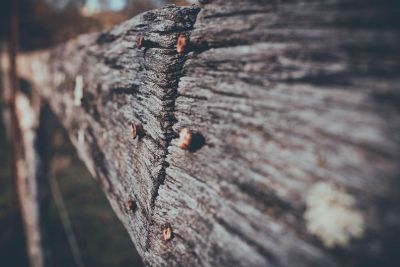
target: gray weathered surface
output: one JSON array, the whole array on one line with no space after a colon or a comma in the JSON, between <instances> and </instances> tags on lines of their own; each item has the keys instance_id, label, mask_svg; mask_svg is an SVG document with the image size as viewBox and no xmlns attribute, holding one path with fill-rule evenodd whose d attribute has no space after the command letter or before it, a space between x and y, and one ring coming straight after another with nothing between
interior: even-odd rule
<instances>
[{"instance_id":1,"label":"gray weathered surface","mask_svg":"<svg viewBox=\"0 0 400 267\"><path fill-rule=\"evenodd\" d=\"M115 211L127 229L144 261L150 266L338 266L382 264L389 258L395 264L400 222L399 200L400 148L399 91L400 47L399 20L395 15L399 5L389 1L263 1L218 1L205 5L202 9L169 7L145 13L103 34L84 36L52 50L25 56L20 59L21 74L29 78L43 97L47 99L68 132L80 155L93 175L102 185ZM184 127L200 132L206 139L206 145L196 152L182 151L177 145L177 132ZM180 32L191 36L186 54L178 55L173 47ZM142 122L147 135L142 140L131 140L130 124ZM82 106L74 106L74 86L83 78ZM175 237L166 243L161 237L161 225L171 223ZM126 211L124 205L130 194L136 199L140 208L134 213ZM145 37L144 48L133 48L139 34Z\"/></svg>"}]
</instances>

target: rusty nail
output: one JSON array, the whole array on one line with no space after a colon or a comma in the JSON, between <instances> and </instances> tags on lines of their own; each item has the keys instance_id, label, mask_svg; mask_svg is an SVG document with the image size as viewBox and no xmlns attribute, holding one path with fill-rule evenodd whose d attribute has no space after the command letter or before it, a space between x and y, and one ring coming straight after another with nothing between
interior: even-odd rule
<instances>
[{"instance_id":1,"label":"rusty nail","mask_svg":"<svg viewBox=\"0 0 400 267\"><path fill-rule=\"evenodd\" d=\"M144 37L143 36L139 36L136 40L136 45L137 49L143 48L142 47L144 41Z\"/></svg>"},{"instance_id":2,"label":"rusty nail","mask_svg":"<svg viewBox=\"0 0 400 267\"><path fill-rule=\"evenodd\" d=\"M178 145L181 149L188 150L191 152L193 152L199 149L203 146L205 142L205 138L199 133L197 132L193 132L187 128L183 128L179 133L179 136Z\"/></svg>"},{"instance_id":3,"label":"rusty nail","mask_svg":"<svg viewBox=\"0 0 400 267\"><path fill-rule=\"evenodd\" d=\"M181 149L188 150L192 139L192 134L190 130L186 128L185 128L180 131L179 136L178 145Z\"/></svg>"},{"instance_id":4,"label":"rusty nail","mask_svg":"<svg viewBox=\"0 0 400 267\"><path fill-rule=\"evenodd\" d=\"M130 197L129 198L126 203L126 207L127 211L130 211L135 212L137 208L137 205L135 201Z\"/></svg>"},{"instance_id":5,"label":"rusty nail","mask_svg":"<svg viewBox=\"0 0 400 267\"><path fill-rule=\"evenodd\" d=\"M177 45L177 52L180 53L184 53L187 43L187 37L181 34L180 36L179 34L179 38L178 36L176 47Z\"/></svg>"},{"instance_id":6,"label":"rusty nail","mask_svg":"<svg viewBox=\"0 0 400 267\"><path fill-rule=\"evenodd\" d=\"M163 239L164 241L168 241L172 239L173 235L172 228L170 224L168 223L167 223L163 225L162 228Z\"/></svg>"},{"instance_id":7,"label":"rusty nail","mask_svg":"<svg viewBox=\"0 0 400 267\"><path fill-rule=\"evenodd\" d=\"M145 134L143 126L140 124L133 124L132 122L131 127L131 135L132 139L135 139L137 136L140 140L144 135Z\"/></svg>"}]
</instances>

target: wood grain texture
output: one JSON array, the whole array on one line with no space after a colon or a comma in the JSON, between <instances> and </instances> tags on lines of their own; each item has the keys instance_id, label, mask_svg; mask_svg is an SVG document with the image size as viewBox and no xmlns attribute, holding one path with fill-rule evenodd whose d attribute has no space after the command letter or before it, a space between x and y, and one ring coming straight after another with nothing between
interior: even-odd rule
<instances>
[{"instance_id":1,"label":"wood grain texture","mask_svg":"<svg viewBox=\"0 0 400 267\"><path fill-rule=\"evenodd\" d=\"M47 99L69 133L81 157L93 175L101 184L115 211L127 229L146 264L152 266L367 266L399 264L397 240L400 232L399 187L400 162L399 77L400 62L398 4L393 1L298 1L214 0L200 9L168 7L146 13L99 35L83 36L51 51L21 57L21 74L31 78L40 93ZM206 143L199 151L189 152L177 147L177 134L181 128L188 128L205 136ZM180 32L190 36L189 49L182 55L177 54L173 47ZM74 106L74 88L79 74L84 82L82 106ZM131 140L130 123L143 123L146 135L142 140ZM161 227L168 222L174 231L173 240L163 242ZM127 212L123 205L130 195L137 201L139 208L135 213ZM138 35L145 36L144 49L133 49ZM312 197L322 191L321 200Z\"/></svg>"},{"instance_id":2,"label":"wood grain texture","mask_svg":"<svg viewBox=\"0 0 400 267\"><path fill-rule=\"evenodd\" d=\"M167 147L173 137L172 126L172 114L178 81L185 57L176 53L174 46L179 34L186 34L193 26L199 8L181 8L169 6L163 9L147 12L105 33L82 36L66 44L49 51L36 52L19 58L20 75L32 81L36 89L49 102L50 106L68 132L72 142L77 148L78 153L92 174L100 183L117 215L125 225L139 252L143 255L149 248L149 233L154 224L152 214L158 187L165 177ZM146 135L140 140L131 138L131 123L142 124ZM129 198L133 198L140 209L134 214L126 209L125 205ZM144 43L141 49L136 49L136 39L144 36ZM82 99L78 96L82 88Z\"/></svg>"}]
</instances>

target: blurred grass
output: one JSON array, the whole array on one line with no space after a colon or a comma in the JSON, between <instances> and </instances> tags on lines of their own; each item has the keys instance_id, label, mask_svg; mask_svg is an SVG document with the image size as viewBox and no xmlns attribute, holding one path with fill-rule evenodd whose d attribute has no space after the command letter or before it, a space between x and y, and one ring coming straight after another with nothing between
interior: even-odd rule
<instances>
[{"instance_id":1,"label":"blurred grass","mask_svg":"<svg viewBox=\"0 0 400 267\"><path fill-rule=\"evenodd\" d=\"M25 246L25 242L22 225L19 216L19 211L16 210L16 204L13 198L11 182L12 181L11 174L11 157L10 148L6 141L6 135L4 125L2 119L2 107L0 101L0 260L1 266L11 266L15 267L28 266Z\"/></svg>"},{"instance_id":2,"label":"blurred grass","mask_svg":"<svg viewBox=\"0 0 400 267\"><path fill-rule=\"evenodd\" d=\"M53 178L57 180L64 199L84 262L86 266L104 267L143 266L142 262L125 230L114 214L104 194L77 157L73 148L63 130L57 129L60 144L56 147L53 161L56 166L63 165L63 168L58 167ZM11 207L11 192L10 151L6 141L4 126L1 122L0 127L0 266L15 267L28 266L22 226L11 221L19 211ZM45 231L48 243L47 247L50 253L51 266L69 267L75 265L55 203L50 194L45 216Z\"/></svg>"},{"instance_id":3,"label":"blurred grass","mask_svg":"<svg viewBox=\"0 0 400 267\"><path fill-rule=\"evenodd\" d=\"M141 260L136 251L128 235L114 214L108 202L103 193L79 160L71 153L70 149L64 149L61 151L57 151L57 155L63 153L63 158L67 157L71 157L71 163L67 167L56 173L55 177L58 181L71 221L83 258L84 263L88 266L142 266ZM50 247L54 247L58 254L56 258L63 259L58 266L73 266L67 263L72 259L69 251L65 254L64 244L58 240L57 235L63 229L59 229L62 223L56 222L50 224L55 228L49 229L51 233L49 237ZM50 214L57 214L56 206L53 203L50 207Z\"/></svg>"}]
</instances>

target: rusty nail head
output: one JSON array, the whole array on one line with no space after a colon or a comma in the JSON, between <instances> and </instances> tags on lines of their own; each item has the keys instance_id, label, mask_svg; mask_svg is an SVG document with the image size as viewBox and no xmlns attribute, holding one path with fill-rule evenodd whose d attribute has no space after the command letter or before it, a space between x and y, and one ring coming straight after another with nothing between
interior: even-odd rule
<instances>
[{"instance_id":1,"label":"rusty nail head","mask_svg":"<svg viewBox=\"0 0 400 267\"><path fill-rule=\"evenodd\" d=\"M163 239L164 241L168 241L172 239L173 235L172 228L170 224L168 223L167 223L163 225L162 228Z\"/></svg>"},{"instance_id":2,"label":"rusty nail head","mask_svg":"<svg viewBox=\"0 0 400 267\"><path fill-rule=\"evenodd\" d=\"M135 139L137 136L140 140L144 135L145 134L143 126L140 124L133 124L132 122L131 127L131 135L132 139Z\"/></svg>"},{"instance_id":3,"label":"rusty nail head","mask_svg":"<svg viewBox=\"0 0 400 267\"><path fill-rule=\"evenodd\" d=\"M192 139L192 133L189 129L185 128L180 131L179 136L178 145L181 149L188 150Z\"/></svg>"},{"instance_id":4,"label":"rusty nail head","mask_svg":"<svg viewBox=\"0 0 400 267\"><path fill-rule=\"evenodd\" d=\"M197 132L193 132L187 128L183 128L179 133L178 146L182 149L187 150L191 152L193 152L199 149L203 146L205 142L205 138L201 134Z\"/></svg>"},{"instance_id":5,"label":"rusty nail head","mask_svg":"<svg viewBox=\"0 0 400 267\"><path fill-rule=\"evenodd\" d=\"M142 46L144 41L144 37L143 36L139 36L136 41L136 45L137 49L140 49Z\"/></svg>"},{"instance_id":6,"label":"rusty nail head","mask_svg":"<svg viewBox=\"0 0 400 267\"><path fill-rule=\"evenodd\" d=\"M137 208L137 205L135 201L130 197L129 198L126 203L126 207L127 211L130 211L135 212Z\"/></svg>"},{"instance_id":7,"label":"rusty nail head","mask_svg":"<svg viewBox=\"0 0 400 267\"><path fill-rule=\"evenodd\" d=\"M181 34L180 36L179 34L179 38L178 36L176 47L177 45L177 52L180 53L184 53L184 52L186 48L187 42L187 37Z\"/></svg>"}]
</instances>

